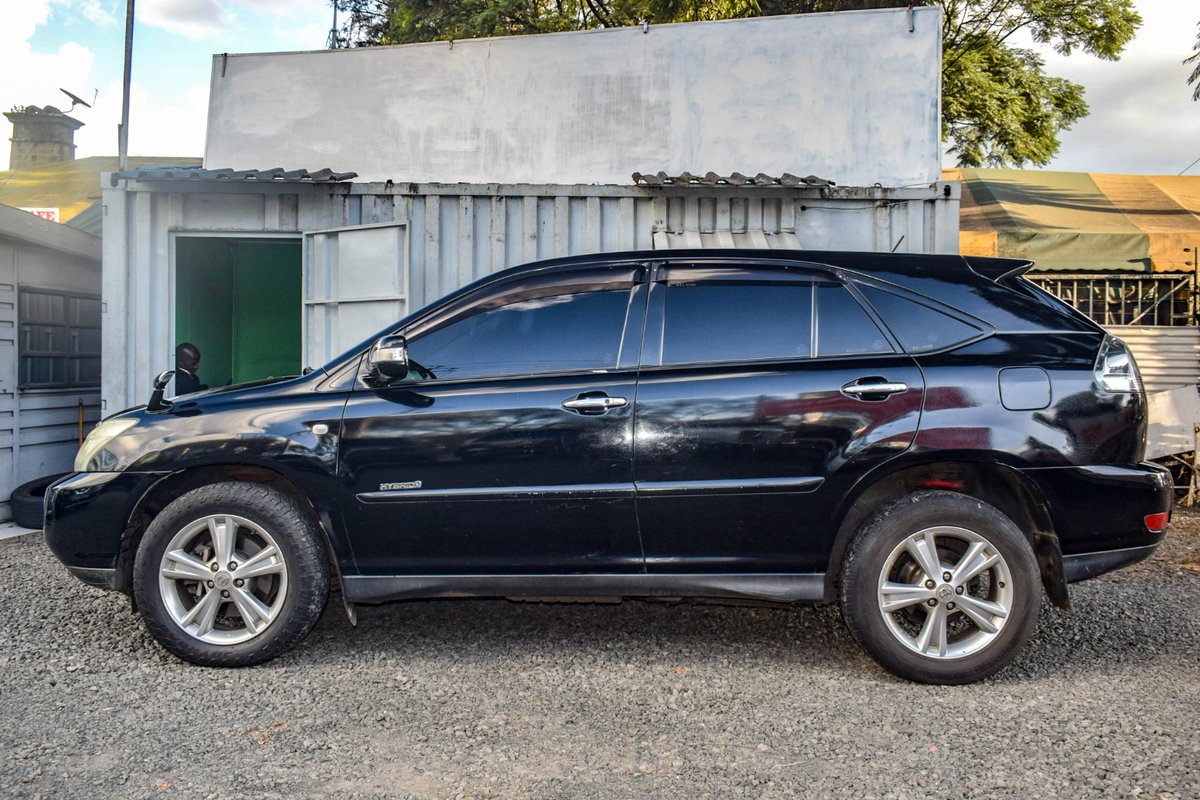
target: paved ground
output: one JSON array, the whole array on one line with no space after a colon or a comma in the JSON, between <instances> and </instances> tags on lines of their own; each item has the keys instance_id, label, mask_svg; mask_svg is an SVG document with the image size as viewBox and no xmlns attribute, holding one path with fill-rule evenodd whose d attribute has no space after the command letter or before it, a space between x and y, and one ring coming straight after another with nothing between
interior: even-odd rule
<instances>
[{"instance_id":1,"label":"paved ground","mask_svg":"<svg viewBox=\"0 0 1200 800\"><path fill-rule=\"evenodd\" d=\"M26 535L32 532L30 529L24 528L11 521L6 522L0 522L0 540Z\"/></svg>"},{"instance_id":2,"label":"paved ground","mask_svg":"<svg viewBox=\"0 0 1200 800\"><path fill-rule=\"evenodd\" d=\"M261 668L225 671L186 666L158 649L119 596L84 587L61 570L37 535L0 541L0 797L306 797L769 798L799 796L890 797L1200 797L1200 515L1179 514L1166 546L1147 564L1074 587L1075 616L1045 607L1039 632L1016 664L994 680L968 687L923 687L892 678L856 649L832 607L790 610L656 605L520 605L499 601L411 603L364 610L354 631L334 607L299 649Z\"/></svg>"}]
</instances>

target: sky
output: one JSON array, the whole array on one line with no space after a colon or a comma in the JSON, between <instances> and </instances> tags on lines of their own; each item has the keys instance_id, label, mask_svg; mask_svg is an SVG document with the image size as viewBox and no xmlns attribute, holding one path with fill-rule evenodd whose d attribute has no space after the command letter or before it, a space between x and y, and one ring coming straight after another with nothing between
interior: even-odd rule
<instances>
[{"instance_id":1,"label":"sky","mask_svg":"<svg viewBox=\"0 0 1200 800\"><path fill-rule=\"evenodd\" d=\"M149 156L203 156L212 54L227 52L262 52L323 49L333 15L327 0L137 0L130 109L130 154ZM120 118L126 0L0 0L0 109L9 110L15 105L52 105L66 112L72 102L58 90L65 88L90 103L96 97L92 109L77 107L71 115L87 124L76 133L77 157L117 154L117 128ZM0 116L0 169L8 168L10 123Z\"/></svg>"},{"instance_id":2,"label":"sky","mask_svg":"<svg viewBox=\"0 0 1200 800\"><path fill-rule=\"evenodd\" d=\"M1200 10L1192 0L1136 0L1145 23L1119 62L1107 62L1079 52L1067 58L1045 49L1046 71L1084 85L1092 114L1061 135L1061 151L1047 168L1074 171L1159 174L1200 174L1200 146L1200 103L1192 101L1182 60L1192 53ZM137 0L131 102L130 155L202 157L212 54L226 52L263 52L322 49L333 17L327 0ZM120 116L125 0L3 0L0 24L0 108L6 110L16 105L54 105L65 111L72 102L58 90L64 88L95 105L92 109L76 108L72 115L87 124L76 134L77 156L116 155L116 127ZM0 142L11 135L11 125L0 117ZM0 145L0 169L7 168L9 149Z\"/></svg>"}]
</instances>

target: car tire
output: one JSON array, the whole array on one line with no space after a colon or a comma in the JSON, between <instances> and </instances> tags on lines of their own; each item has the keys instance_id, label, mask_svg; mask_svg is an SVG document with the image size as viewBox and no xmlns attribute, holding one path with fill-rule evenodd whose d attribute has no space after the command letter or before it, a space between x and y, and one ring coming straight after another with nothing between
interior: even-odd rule
<instances>
[{"instance_id":1,"label":"car tire","mask_svg":"<svg viewBox=\"0 0 1200 800\"><path fill-rule=\"evenodd\" d=\"M329 592L329 568L318 525L293 499L268 486L244 482L229 482L204 486L180 496L157 515L147 529L135 556L133 585L136 602L149 632L167 651L186 661L204 666L237 667L262 663L293 647L307 635L322 615Z\"/></svg>"},{"instance_id":2,"label":"car tire","mask_svg":"<svg viewBox=\"0 0 1200 800\"><path fill-rule=\"evenodd\" d=\"M44 528L44 502L46 490L55 482L64 477L66 473L61 473L35 479L19 486L11 493L10 504L13 521L20 527L37 530Z\"/></svg>"},{"instance_id":3,"label":"car tire","mask_svg":"<svg viewBox=\"0 0 1200 800\"><path fill-rule=\"evenodd\" d=\"M972 497L945 491L926 491L908 495L879 509L864 522L849 549L840 574L839 597L843 616L850 631L869 654L892 673L917 682L933 684L964 684L991 676L1012 662L1036 628L1041 591L1037 562L1027 538L1013 522L994 507Z\"/></svg>"}]
</instances>

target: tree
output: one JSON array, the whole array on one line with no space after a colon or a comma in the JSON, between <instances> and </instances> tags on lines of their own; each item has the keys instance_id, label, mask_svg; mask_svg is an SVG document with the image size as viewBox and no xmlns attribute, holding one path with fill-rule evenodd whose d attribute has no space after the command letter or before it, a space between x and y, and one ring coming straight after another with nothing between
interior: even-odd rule
<instances>
[{"instance_id":1,"label":"tree","mask_svg":"<svg viewBox=\"0 0 1200 800\"><path fill-rule=\"evenodd\" d=\"M1018 33L1068 56L1077 49L1111 61L1118 58L1142 21L1130 0L917 0L920 5L939 5L943 12L942 135L961 166L999 166L1046 165L1060 148L1058 134L1089 113L1080 85L1044 73L1042 60L1034 51L1011 44ZM340 44L359 46L625 26L647 21L655 23L904 6L908 0L462 0L334 0L348 16L340 34ZM1190 81L1198 81L1199 64Z\"/></svg>"},{"instance_id":2,"label":"tree","mask_svg":"<svg viewBox=\"0 0 1200 800\"><path fill-rule=\"evenodd\" d=\"M1196 63L1187 81L1189 85L1195 84L1192 100L1196 101L1200 101L1200 29L1198 31L1197 40L1193 47L1194 52L1191 56L1184 60L1183 64ZM1198 29L1200 28L1200 23L1198 23Z\"/></svg>"},{"instance_id":3,"label":"tree","mask_svg":"<svg viewBox=\"0 0 1200 800\"><path fill-rule=\"evenodd\" d=\"M393 44L616 27L635 25L644 20L655 22L700 21L759 15L759 4L753 0L336 0L339 11L349 13L339 33L339 46Z\"/></svg>"},{"instance_id":4,"label":"tree","mask_svg":"<svg viewBox=\"0 0 1200 800\"><path fill-rule=\"evenodd\" d=\"M988 36L970 47L945 51L943 58L942 136L949 144L948 151L956 156L960 166L1019 166L1027 163L1046 165L1061 146L1057 135L1089 112L1083 97L1083 87L1068 80L1045 75L1038 55L1030 50L1006 47Z\"/></svg>"}]
</instances>

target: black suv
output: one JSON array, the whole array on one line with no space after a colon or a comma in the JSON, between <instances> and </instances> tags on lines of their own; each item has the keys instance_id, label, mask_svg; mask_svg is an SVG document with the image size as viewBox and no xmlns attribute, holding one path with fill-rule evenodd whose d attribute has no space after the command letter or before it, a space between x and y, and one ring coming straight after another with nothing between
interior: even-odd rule
<instances>
[{"instance_id":1,"label":"black suv","mask_svg":"<svg viewBox=\"0 0 1200 800\"><path fill-rule=\"evenodd\" d=\"M1147 408L1135 364L1122 342L1022 278L1026 262L971 257L794 251L704 251L602 254L538 263L493 274L414 314L308 375L163 400L164 372L148 405L107 418L87 437L73 473L46 493L46 538L54 552L82 581L131 594L152 635L173 654L198 664L236 666L265 661L301 641L322 613L333 581L353 621L355 604L430 597L691 598L782 603L838 601L852 634L890 671L921 682L962 683L995 673L1015 656L1034 630L1043 588L1053 603L1069 609L1068 584L1148 557L1167 528L1173 490L1167 471L1142 459Z\"/></svg>"}]
</instances>

